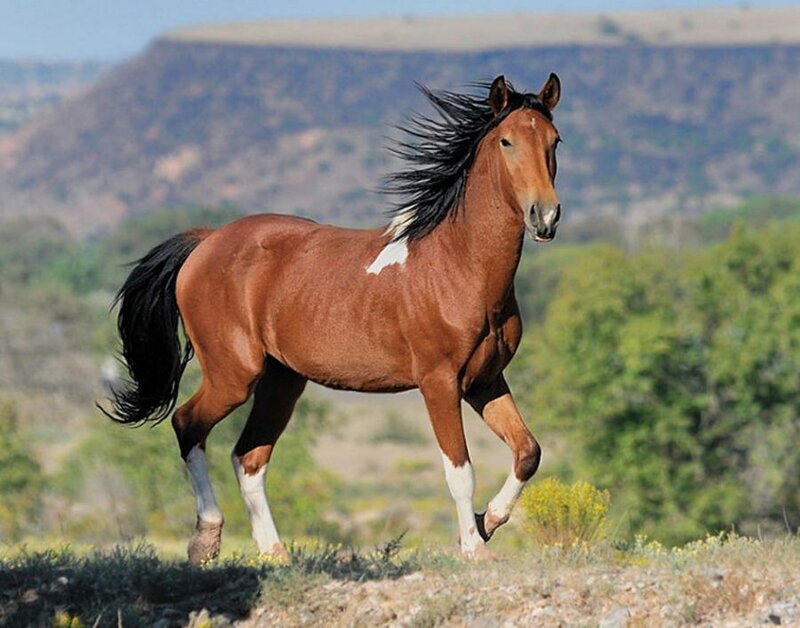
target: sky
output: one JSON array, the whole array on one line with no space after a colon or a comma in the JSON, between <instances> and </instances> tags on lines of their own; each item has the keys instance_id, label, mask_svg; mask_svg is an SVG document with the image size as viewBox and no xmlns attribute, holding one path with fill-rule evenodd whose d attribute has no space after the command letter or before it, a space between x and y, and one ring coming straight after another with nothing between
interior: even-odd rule
<instances>
[{"instance_id":1,"label":"sky","mask_svg":"<svg viewBox=\"0 0 800 628\"><path fill-rule=\"evenodd\" d=\"M800 1L750 0L733 2L721 0L460 0L342 0L335 2L319 0L0 0L0 59L79 60L118 61L142 51L159 34L175 28L199 23L278 18L312 18L411 15L454 15L568 10L573 11L606 12L628 10L725 6L770 6L798 4Z\"/></svg>"}]
</instances>

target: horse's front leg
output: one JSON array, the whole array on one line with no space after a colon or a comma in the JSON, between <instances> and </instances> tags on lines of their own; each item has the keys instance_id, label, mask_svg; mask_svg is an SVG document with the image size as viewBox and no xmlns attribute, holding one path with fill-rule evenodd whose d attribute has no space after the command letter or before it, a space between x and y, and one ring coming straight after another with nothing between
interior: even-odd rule
<instances>
[{"instance_id":1,"label":"horse's front leg","mask_svg":"<svg viewBox=\"0 0 800 628\"><path fill-rule=\"evenodd\" d=\"M540 446L525 424L514 401L503 375L488 386L469 392L466 397L467 401L482 417L491 430L507 444L513 455L512 469L502 488L489 503L484 513L475 515L479 534L487 542L499 526L507 522L513 507L526 483L534 474L539 466L541 455Z\"/></svg>"},{"instance_id":2,"label":"horse's front leg","mask_svg":"<svg viewBox=\"0 0 800 628\"><path fill-rule=\"evenodd\" d=\"M461 411L461 397L455 375L449 372L443 373L439 372L426 377L420 385L420 390L423 395L437 441L442 455L446 480L457 511L459 530L459 541L462 552L467 556L479 558L488 556L484 540L478 532L473 507L475 484L474 472L470 461L463 427Z\"/></svg>"}]
</instances>

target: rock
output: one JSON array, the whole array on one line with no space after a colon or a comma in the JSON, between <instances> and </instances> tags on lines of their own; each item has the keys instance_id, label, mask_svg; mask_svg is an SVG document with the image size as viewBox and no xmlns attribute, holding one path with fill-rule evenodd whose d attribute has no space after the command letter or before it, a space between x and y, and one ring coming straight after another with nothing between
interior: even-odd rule
<instances>
[{"instance_id":1,"label":"rock","mask_svg":"<svg viewBox=\"0 0 800 628\"><path fill-rule=\"evenodd\" d=\"M709 579L713 584L718 585L725 577L725 573L719 570L708 567L704 567L702 570L703 575Z\"/></svg>"},{"instance_id":2,"label":"rock","mask_svg":"<svg viewBox=\"0 0 800 628\"><path fill-rule=\"evenodd\" d=\"M770 605L769 613L781 617L787 617L792 618L798 615L798 611L800 611L800 607L796 604L791 602L777 602Z\"/></svg>"},{"instance_id":3,"label":"rock","mask_svg":"<svg viewBox=\"0 0 800 628\"><path fill-rule=\"evenodd\" d=\"M556 611L551 607L545 607L541 608L537 608L530 613L530 617L535 618L553 618L557 616Z\"/></svg>"},{"instance_id":4,"label":"rock","mask_svg":"<svg viewBox=\"0 0 800 628\"><path fill-rule=\"evenodd\" d=\"M27 589L23 594L21 599L23 603L29 604L35 602L39 599L39 595L35 589Z\"/></svg>"},{"instance_id":5,"label":"rock","mask_svg":"<svg viewBox=\"0 0 800 628\"><path fill-rule=\"evenodd\" d=\"M607 616L600 622L600 628L627 628L631 615L630 610L626 607L617 607Z\"/></svg>"},{"instance_id":6,"label":"rock","mask_svg":"<svg viewBox=\"0 0 800 628\"><path fill-rule=\"evenodd\" d=\"M192 611L189 616L188 627L191 628L206 628L212 625L210 615L207 609L204 608L199 611Z\"/></svg>"},{"instance_id":7,"label":"rock","mask_svg":"<svg viewBox=\"0 0 800 628\"><path fill-rule=\"evenodd\" d=\"M663 618L673 618L676 614L675 610L672 605L665 605L660 608L659 616Z\"/></svg>"}]
</instances>

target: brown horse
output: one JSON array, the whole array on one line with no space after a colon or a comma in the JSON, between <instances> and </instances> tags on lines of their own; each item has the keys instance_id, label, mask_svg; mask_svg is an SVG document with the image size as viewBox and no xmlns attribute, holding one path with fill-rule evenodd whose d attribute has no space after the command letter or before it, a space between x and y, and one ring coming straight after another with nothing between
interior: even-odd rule
<instances>
[{"instance_id":1,"label":"brown horse","mask_svg":"<svg viewBox=\"0 0 800 628\"><path fill-rule=\"evenodd\" d=\"M405 130L411 139L394 150L412 165L389 179L388 188L403 197L388 228L369 230L344 229L294 217L268 214L246 217L217 230L195 230L174 236L141 258L120 291L119 330L132 383L115 396L113 418L127 424L164 420L174 406L183 369L195 351L204 377L198 391L174 413L172 422L197 500L197 527L189 545L189 559L196 563L218 555L223 519L209 479L204 442L215 424L254 395L252 410L231 457L261 553L284 555L264 492L269 458L308 379L333 388L371 392L421 390L443 458L446 481L456 505L461 550L472 557L486 554L485 543L507 518L521 490L540 464L540 447L520 416L502 373L521 340L521 322L513 285L526 229L540 243L554 238L561 210L554 186L558 137L551 114L560 97L560 80L552 73L538 94L516 92L501 75L490 84L488 97L423 90L440 115L439 119L415 118ZM512 471L503 487L480 516L473 512L474 475L462 426L461 399L465 399L513 453ZM188 342L182 351L177 328L182 320Z\"/></svg>"}]
</instances>

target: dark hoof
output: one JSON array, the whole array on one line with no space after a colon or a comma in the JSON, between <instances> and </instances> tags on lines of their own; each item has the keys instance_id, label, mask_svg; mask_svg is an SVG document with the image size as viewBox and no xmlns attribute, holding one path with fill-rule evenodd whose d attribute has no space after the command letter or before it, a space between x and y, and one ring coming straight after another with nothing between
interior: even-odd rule
<instances>
[{"instance_id":1,"label":"dark hoof","mask_svg":"<svg viewBox=\"0 0 800 628\"><path fill-rule=\"evenodd\" d=\"M485 513L475 514L476 526L479 533L484 542L488 542L499 527L507 522L509 517L499 518L487 510Z\"/></svg>"},{"instance_id":2,"label":"dark hoof","mask_svg":"<svg viewBox=\"0 0 800 628\"><path fill-rule=\"evenodd\" d=\"M480 514L476 513L475 515L476 527L479 534L484 542L488 542L493 534L493 531L487 532L485 525L485 512Z\"/></svg>"}]
</instances>

